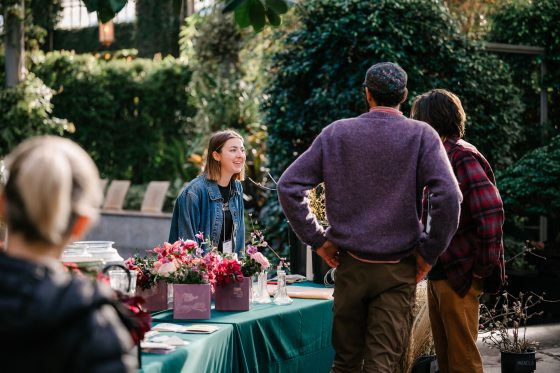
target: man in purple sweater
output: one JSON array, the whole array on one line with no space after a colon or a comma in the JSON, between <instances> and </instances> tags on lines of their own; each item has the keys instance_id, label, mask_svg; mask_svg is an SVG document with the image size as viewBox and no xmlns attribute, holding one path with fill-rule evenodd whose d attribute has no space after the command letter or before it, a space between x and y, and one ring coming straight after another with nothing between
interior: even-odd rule
<instances>
[{"instance_id":1,"label":"man in purple sweater","mask_svg":"<svg viewBox=\"0 0 560 373\"><path fill-rule=\"evenodd\" d=\"M364 88L370 111L358 117L336 121L323 129L313 143L284 173L278 183L279 200L294 230L301 240L309 245L332 267L337 267L333 314L333 344L336 354L332 372L394 372L407 344L412 324L412 311L415 300L415 283L422 279L447 246L457 227L462 196L437 132L426 123L406 118L398 109L407 96L407 75L403 69L392 63L378 63L369 68L366 74ZM322 182L325 186L326 213L330 226L325 230L319 225L308 204L307 193ZM428 236L421 221L422 191L426 186L431 190L431 228Z\"/></svg>"}]
</instances>

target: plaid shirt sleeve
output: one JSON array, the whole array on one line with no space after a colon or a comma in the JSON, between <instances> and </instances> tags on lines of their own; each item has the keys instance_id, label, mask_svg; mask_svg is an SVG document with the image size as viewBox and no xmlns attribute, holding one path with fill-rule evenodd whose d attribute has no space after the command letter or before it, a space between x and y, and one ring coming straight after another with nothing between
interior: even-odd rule
<instances>
[{"instance_id":1,"label":"plaid shirt sleeve","mask_svg":"<svg viewBox=\"0 0 560 373\"><path fill-rule=\"evenodd\" d=\"M481 278L490 276L494 267L499 263L503 247L502 237L503 233L504 214L503 205L498 189L497 189L493 172L485 158L473 152L465 151L457 154L459 159L455 159L455 170L457 179L464 197L463 208L468 208L470 223L476 227L476 253L473 271L474 275Z\"/></svg>"}]
</instances>

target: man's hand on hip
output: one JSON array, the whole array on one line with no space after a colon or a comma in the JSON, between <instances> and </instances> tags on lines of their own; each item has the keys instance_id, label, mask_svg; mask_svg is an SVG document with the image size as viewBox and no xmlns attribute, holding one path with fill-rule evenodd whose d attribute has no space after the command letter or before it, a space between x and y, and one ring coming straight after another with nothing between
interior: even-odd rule
<instances>
[{"instance_id":1,"label":"man's hand on hip","mask_svg":"<svg viewBox=\"0 0 560 373\"><path fill-rule=\"evenodd\" d=\"M424 259L420 254L416 253L415 255L416 259L416 265L417 269L416 274L416 283L418 283L424 279L429 271L431 270L432 266L427 262Z\"/></svg>"},{"instance_id":2,"label":"man's hand on hip","mask_svg":"<svg viewBox=\"0 0 560 373\"><path fill-rule=\"evenodd\" d=\"M331 242L327 240L323 245L316 250L317 254L331 267L335 268L339 266L338 250L337 246Z\"/></svg>"}]
</instances>

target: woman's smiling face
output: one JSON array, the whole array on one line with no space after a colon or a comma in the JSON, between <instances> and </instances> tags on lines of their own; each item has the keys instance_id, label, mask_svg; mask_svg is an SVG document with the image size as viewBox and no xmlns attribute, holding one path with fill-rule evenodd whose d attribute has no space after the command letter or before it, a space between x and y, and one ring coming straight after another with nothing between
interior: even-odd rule
<instances>
[{"instance_id":1,"label":"woman's smiling face","mask_svg":"<svg viewBox=\"0 0 560 373\"><path fill-rule=\"evenodd\" d=\"M233 175L242 171L245 166L246 155L242 139L236 138L231 138L224 143L219 152L215 151L213 152L213 156L216 161L220 162L220 172L222 175L227 174Z\"/></svg>"}]
</instances>

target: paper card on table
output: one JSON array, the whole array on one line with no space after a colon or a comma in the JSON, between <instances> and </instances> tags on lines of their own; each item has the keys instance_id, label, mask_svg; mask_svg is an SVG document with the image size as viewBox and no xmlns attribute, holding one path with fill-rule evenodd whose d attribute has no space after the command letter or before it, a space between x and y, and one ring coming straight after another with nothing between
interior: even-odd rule
<instances>
[{"instance_id":1,"label":"paper card on table","mask_svg":"<svg viewBox=\"0 0 560 373\"><path fill-rule=\"evenodd\" d=\"M180 332L185 332L185 326L183 325L168 323L161 323L151 328L153 329L152 330L163 332L177 332L182 333Z\"/></svg>"},{"instance_id":2,"label":"paper card on table","mask_svg":"<svg viewBox=\"0 0 560 373\"><path fill-rule=\"evenodd\" d=\"M188 333L212 333L218 330L220 328L217 326L205 324L192 324L194 325L186 326L185 328L185 332Z\"/></svg>"},{"instance_id":3,"label":"paper card on table","mask_svg":"<svg viewBox=\"0 0 560 373\"><path fill-rule=\"evenodd\" d=\"M323 299L328 300L333 299L333 294L334 288L319 288L299 286L287 286L287 292L289 297L294 298L319 299ZM269 294L273 295L276 291L277 286L269 284L267 287Z\"/></svg>"},{"instance_id":4,"label":"paper card on table","mask_svg":"<svg viewBox=\"0 0 560 373\"><path fill-rule=\"evenodd\" d=\"M175 346L183 346L189 344L189 342L182 339L176 336L160 335L151 339L151 342L163 343L168 345Z\"/></svg>"},{"instance_id":5,"label":"paper card on table","mask_svg":"<svg viewBox=\"0 0 560 373\"><path fill-rule=\"evenodd\" d=\"M143 352L159 354L166 354L171 352L175 350L176 347L168 344L163 343L151 342L146 342L142 341L141 344L141 348Z\"/></svg>"},{"instance_id":6,"label":"paper card on table","mask_svg":"<svg viewBox=\"0 0 560 373\"><path fill-rule=\"evenodd\" d=\"M166 323L162 323L153 327L152 330L155 330L163 332L189 333L213 333L220 328L217 326L205 324L195 324L188 326L178 324Z\"/></svg>"},{"instance_id":7,"label":"paper card on table","mask_svg":"<svg viewBox=\"0 0 560 373\"><path fill-rule=\"evenodd\" d=\"M156 330L151 330L147 332L144 335L144 339L146 340L158 334L159 332Z\"/></svg>"}]
</instances>

